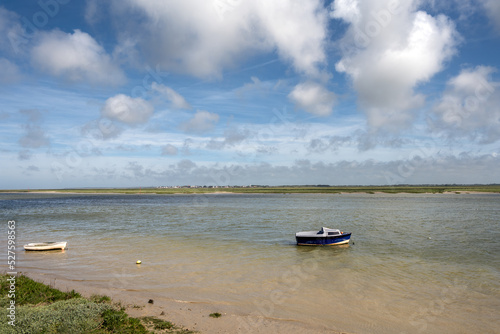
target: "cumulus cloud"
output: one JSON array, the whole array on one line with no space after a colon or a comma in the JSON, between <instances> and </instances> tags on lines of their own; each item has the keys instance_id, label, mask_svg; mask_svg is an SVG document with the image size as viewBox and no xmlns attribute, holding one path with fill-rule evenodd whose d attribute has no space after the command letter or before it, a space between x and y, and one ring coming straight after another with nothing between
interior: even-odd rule
<instances>
[{"instance_id":1,"label":"cumulus cloud","mask_svg":"<svg viewBox=\"0 0 500 334\"><path fill-rule=\"evenodd\" d=\"M308 76L319 76L318 65L324 64L326 58L324 50L327 35L328 13L323 7L321 1L302 1L298 2L290 1L267 1L263 0L254 2L255 10L259 22L262 26L267 39L277 47L278 52L282 58L290 60L296 70Z\"/></svg>"},{"instance_id":2,"label":"cumulus cloud","mask_svg":"<svg viewBox=\"0 0 500 334\"><path fill-rule=\"evenodd\" d=\"M310 81L298 84L288 96L288 98L292 100L297 107L318 116L327 116L331 114L336 100L336 97L334 93L329 91L322 85L314 82Z\"/></svg>"},{"instance_id":3,"label":"cumulus cloud","mask_svg":"<svg viewBox=\"0 0 500 334\"><path fill-rule=\"evenodd\" d=\"M105 85L117 85L125 82L125 76L121 69L113 63L112 59L106 52L103 47L96 42L90 35L77 29L72 33L67 33L57 30L40 33L37 43L33 48L31 54L31 60L33 65L42 71L51 75L62 78L71 82L87 82L92 84Z\"/></svg>"},{"instance_id":4,"label":"cumulus cloud","mask_svg":"<svg viewBox=\"0 0 500 334\"><path fill-rule=\"evenodd\" d=\"M423 11L416 11L416 2L412 0L392 1L380 0L372 1L350 0L338 0L333 3L331 16L349 23L349 27L341 43L342 58L336 65L336 70L348 74L358 95L360 107L367 113L369 125L374 129L398 131L410 125L415 117L413 110L424 104L425 97L415 92L415 88L418 84L426 82L435 74L443 69L444 62L454 55L459 38L453 23L446 17L442 15L434 17Z\"/></svg>"},{"instance_id":5,"label":"cumulus cloud","mask_svg":"<svg viewBox=\"0 0 500 334\"><path fill-rule=\"evenodd\" d=\"M153 82L152 87L153 90L158 92L164 96L171 104L174 108L179 109L190 109L192 108L190 104L185 100L183 96L182 96L171 88L164 85Z\"/></svg>"},{"instance_id":6,"label":"cumulus cloud","mask_svg":"<svg viewBox=\"0 0 500 334\"><path fill-rule=\"evenodd\" d=\"M122 35L124 41L135 40L138 48L143 52L147 62L160 65L164 69L185 73L200 77L220 77L224 69L235 65L248 55L263 52L277 52L281 58L289 62L297 72L310 76L321 75L321 67L325 62L325 42L327 34L328 14L321 0L301 1L269 1L261 0L236 2L221 9L219 1L191 0L182 1L168 0L131 0L126 2L115 0L113 3L116 20L123 20L132 15L140 15L145 19L125 25Z\"/></svg>"},{"instance_id":7,"label":"cumulus cloud","mask_svg":"<svg viewBox=\"0 0 500 334\"><path fill-rule=\"evenodd\" d=\"M431 125L434 131L443 132L452 137L465 137L488 143L496 141L500 139L500 83L491 80L491 74L497 70L492 67L482 66L478 66L473 69L463 69L458 75L447 82L447 87L440 100L433 109L434 115L437 117Z\"/></svg>"},{"instance_id":8,"label":"cumulus cloud","mask_svg":"<svg viewBox=\"0 0 500 334\"><path fill-rule=\"evenodd\" d=\"M129 125L134 125L146 123L152 115L154 110L153 106L147 101L141 98L133 98L123 94L119 94L106 100L104 105L101 110L102 116L110 119L119 121Z\"/></svg>"},{"instance_id":9,"label":"cumulus cloud","mask_svg":"<svg viewBox=\"0 0 500 334\"><path fill-rule=\"evenodd\" d=\"M199 134L208 132L214 129L216 124L219 120L219 115L215 113L211 113L207 111L197 110L196 114L189 120L181 125L180 128L184 131L188 133L197 133Z\"/></svg>"}]
</instances>

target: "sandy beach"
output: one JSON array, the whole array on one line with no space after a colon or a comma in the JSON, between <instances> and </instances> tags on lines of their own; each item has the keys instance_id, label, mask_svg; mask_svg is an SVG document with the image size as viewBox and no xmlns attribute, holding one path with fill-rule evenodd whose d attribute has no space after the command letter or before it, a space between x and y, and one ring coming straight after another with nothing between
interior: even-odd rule
<instances>
[{"instance_id":1,"label":"sandy beach","mask_svg":"<svg viewBox=\"0 0 500 334\"><path fill-rule=\"evenodd\" d=\"M302 323L293 319L279 319L267 318L253 314L239 314L234 310L228 310L221 306L204 303L188 302L171 299L158 299L152 294L145 294L140 291L128 291L91 286L83 280L79 281L68 280L57 276L35 273L23 272L23 274L35 280L65 292L75 290L85 297L89 297L93 295L103 295L110 296L114 302L120 303L131 317L139 317L152 316L172 322L187 329L209 334L238 333L260 333L265 334L288 333L319 333L344 334L348 332L333 330L321 325L313 326ZM208 315L215 312L223 314L220 318L213 318ZM154 303L148 303L151 298Z\"/></svg>"}]
</instances>

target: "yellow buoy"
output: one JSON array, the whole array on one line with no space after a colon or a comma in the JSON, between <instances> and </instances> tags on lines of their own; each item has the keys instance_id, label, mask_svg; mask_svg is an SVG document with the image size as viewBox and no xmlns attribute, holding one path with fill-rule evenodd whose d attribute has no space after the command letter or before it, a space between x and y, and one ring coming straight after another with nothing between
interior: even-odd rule
<instances>
[{"instance_id":1,"label":"yellow buoy","mask_svg":"<svg viewBox=\"0 0 500 334\"><path fill-rule=\"evenodd\" d=\"M137 260L136 263L136 264L140 264L143 262L141 260Z\"/></svg>"}]
</instances>

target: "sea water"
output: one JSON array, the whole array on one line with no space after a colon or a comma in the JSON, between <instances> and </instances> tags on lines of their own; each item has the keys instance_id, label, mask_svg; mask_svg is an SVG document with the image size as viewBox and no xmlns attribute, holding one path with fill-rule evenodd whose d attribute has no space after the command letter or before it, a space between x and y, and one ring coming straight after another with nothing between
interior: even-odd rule
<instances>
[{"instance_id":1,"label":"sea water","mask_svg":"<svg viewBox=\"0 0 500 334\"><path fill-rule=\"evenodd\" d=\"M358 333L500 333L500 195L496 194L249 194L161 195L0 194L0 206L4 235L0 242L0 248L7 249L7 221L16 220L17 271L43 273L70 280L80 280L97 287L142 292L146 295L191 302L211 303L239 315L251 314L268 318L298 321L307 324L321 324L332 329ZM319 247L296 246L294 235L297 231L318 230L323 226L353 233L349 246ZM38 241L68 241L69 251L52 253L22 252L21 244ZM2 271L8 271L6 250L2 258ZM141 266L134 265L137 259L143 260Z\"/></svg>"}]
</instances>

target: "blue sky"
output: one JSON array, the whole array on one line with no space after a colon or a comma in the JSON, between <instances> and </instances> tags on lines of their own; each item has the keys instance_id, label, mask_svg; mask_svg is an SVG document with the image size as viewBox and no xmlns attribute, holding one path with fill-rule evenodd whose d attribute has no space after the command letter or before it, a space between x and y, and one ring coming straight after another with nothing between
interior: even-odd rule
<instances>
[{"instance_id":1,"label":"blue sky","mask_svg":"<svg viewBox=\"0 0 500 334\"><path fill-rule=\"evenodd\" d=\"M500 2L492 0L434 2L436 1L384 0L289 1L203 0L175 1L160 0L88 1L62 0L10 1L0 3L0 152L2 159L0 189L182 185L317 184L346 185L356 184L499 183L500 166Z\"/></svg>"}]
</instances>

